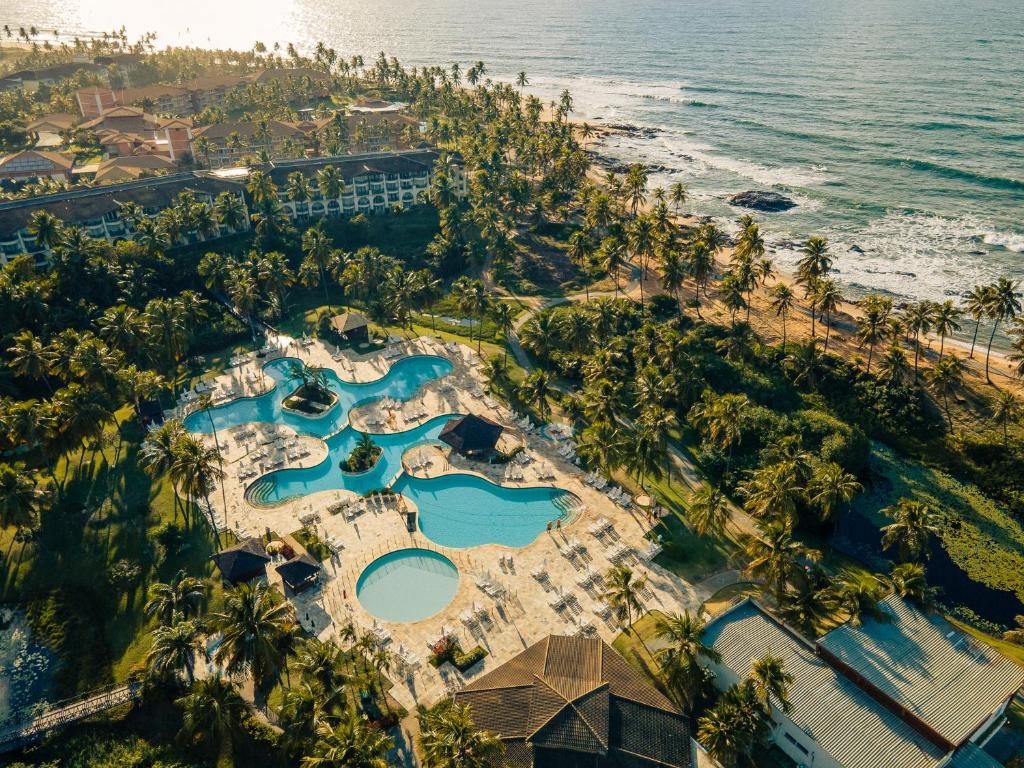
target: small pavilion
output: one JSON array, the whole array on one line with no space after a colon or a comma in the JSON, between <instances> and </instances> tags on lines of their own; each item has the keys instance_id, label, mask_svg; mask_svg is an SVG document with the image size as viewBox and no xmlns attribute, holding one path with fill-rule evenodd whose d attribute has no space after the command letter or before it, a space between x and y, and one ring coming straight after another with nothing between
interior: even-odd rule
<instances>
[{"instance_id":1,"label":"small pavilion","mask_svg":"<svg viewBox=\"0 0 1024 768\"><path fill-rule=\"evenodd\" d=\"M276 570L284 585L286 596L293 596L305 591L318 583L321 570L320 565L307 555L302 555L277 566Z\"/></svg>"},{"instance_id":2,"label":"small pavilion","mask_svg":"<svg viewBox=\"0 0 1024 768\"><path fill-rule=\"evenodd\" d=\"M490 455L494 450L503 432L503 427L496 422L485 417L471 414L453 418L448 421L438 436L439 440L449 445L458 453L469 458L476 458Z\"/></svg>"},{"instance_id":3,"label":"small pavilion","mask_svg":"<svg viewBox=\"0 0 1024 768\"><path fill-rule=\"evenodd\" d=\"M330 321L331 328L343 341L353 345L366 344L369 340L369 320L359 312L344 312L332 317Z\"/></svg>"},{"instance_id":4,"label":"small pavilion","mask_svg":"<svg viewBox=\"0 0 1024 768\"><path fill-rule=\"evenodd\" d=\"M261 540L257 538L249 538L219 552L211 557L221 573L224 581L234 584L245 582L266 575L266 565L271 559L267 553Z\"/></svg>"}]
</instances>

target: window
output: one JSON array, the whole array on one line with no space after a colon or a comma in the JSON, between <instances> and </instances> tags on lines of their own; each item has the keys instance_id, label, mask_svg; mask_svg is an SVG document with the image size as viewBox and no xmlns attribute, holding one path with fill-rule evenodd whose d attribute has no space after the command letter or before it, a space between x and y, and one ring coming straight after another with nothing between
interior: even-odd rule
<instances>
[{"instance_id":1,"label":"window","mask_svg":"<svg viewBox=\"0 0 1024 768\"><path fill-rule=\"evenodd\" d=\"M784 738L799 750L805 755L809 755L810 753L808 749L801 744L792 736L788 732L784 732Z\"/></svg>"}]
</instances>

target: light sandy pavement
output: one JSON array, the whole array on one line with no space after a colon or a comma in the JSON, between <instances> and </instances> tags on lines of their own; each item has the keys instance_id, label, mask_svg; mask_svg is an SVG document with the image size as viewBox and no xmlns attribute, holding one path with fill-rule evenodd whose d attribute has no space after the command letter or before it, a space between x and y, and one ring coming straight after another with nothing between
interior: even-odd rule
<instances>
[{"instance_id":1,"label":"light sandy pavement","mask_svg":"<svg viewBox=\"0 0 1024 768\"><path fill-rule=\"evenodd\" d=\"M620 629L603 604L601 578L615 561L624 562L649 580L643 603L649 608L667 611L696 610L706 594L649 561L653 543L646 536L652 525L643 511L625 508L585 482L582 470L557 452L562 443L515 425L513 413L486 394L478 370L480 361L470 348L422 337L364 356L313 341L301 346L285 338L279 339L284 353L334 370L343 381L366 382L383 377L395 362L409 355L440 355L454 363L452 373L419 389L399 410L385 410L378 401L354 408L348 417L355 428L378 433L404 431L440 414L482 414L505 425L504 447L522 445L529 461L515 464L514 482L506 481L507 465L490 465L470 461L434 446L413 446L403 456L403 469L421 477L454 472L472 472L500 484L519 487L552 486L571 492L579 501L572 519L519 548L491 545L454 549L439 546L419 532L408 533L402 511L415 509L410 499L368 501L365 512L351 520L328 509L337 503L357 499L353 492L342 490L317 493L271 507L254 506L245 499L245 489L255 477L239 480L238 473L250 463L253 451L262 451L285 466L311 466L325 459L326 447L319 438L296 437L292 429L278 425L253 425L239 432L256 432L243 438L223 430L218 435L225 458L225 509L219 489L211 495L218 520L241 536L260 535L269 530L285 537L309 521L320 537L340 545L337 556L325 562L321 588L291 598L302 626L323 639L335 638L340 627L351 621L362 631L379 631L396 657L391 694L406 708L432 703L470 678L503 662L549 633L594 633L611 642ZM381 555L412 546L441 552L455 564L461 574L455 597L447 607L428 619L406 623L380 621L363 609L354 588L362 569ZM439 671L427 663L429 647L444 631L457 636L464 651L481 644L489 655L465 676L446 664ZM237 369L217 377L216 386L239 381ZM274 567L269 567L268 579L280 583ZM490 585L487 592L477 584L485 579ZM480 525L486 525L486 510L481 510Z\"/></svg>"}]
</instances>

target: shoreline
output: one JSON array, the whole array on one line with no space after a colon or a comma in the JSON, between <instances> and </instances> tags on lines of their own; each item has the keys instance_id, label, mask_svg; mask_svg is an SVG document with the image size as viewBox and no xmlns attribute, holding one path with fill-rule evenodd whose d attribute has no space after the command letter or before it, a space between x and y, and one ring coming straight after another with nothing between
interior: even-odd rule
<instances>
[{"instance_id":1,"label":"shoreline","mask_svg":"<svg viewBox=\"0 0 1024 768\"><path fill-rule=\"evenodd\" d=\"M844 297L831 321L829 352L849 361L858 356L867 356L858 349L848 349L857 343L850 327L863 313L856 298ZM794 273L780 267L775 259L778 248L769 246L765 253L775 261L775 275L769 288L781 282L792 286L797 297L794 308L787 320L787 341L791 342L810 337L810 316ZM962 338L948 335L945 340L945 354L955 353L965 364L965 377L978 379L985 385L984 366L987 326L983 324L977 340L973 358L969 358L971 330ZM751 303L751 326L767 340L782 341L782 322L769 307L765 287L761 286L754 292ZM1009 346L999 346L999 336L991 349L990 370L993 380L1018 391L1024 391L1024 382L1013 373L1012 364L1008 359ZM721 217L686 212L672 215L672 219L685 230L709 221L720 225L728 220ZM923 334L920 341L920 364L923 370L932 366L940 339L934 333ZM605 187L603 174L610 168L620 174L617 167L606 164L599 155L588 148L586 152L593 162L587 174L589 180L601 187ZM651 129L624 124L606 124L592 127L595 131L595 138L624 133L643 135ZM701 298L702 313L728 323L728 314L721 306L713 289L710 296ZM716 255L716 270L709 287L716 287L728 267L733 248L731 241ZM660 285L658 265L652 262L648 267L644 288L645 295L650 296L664 292ZM887 292L894 300L894 312L913 299ZM695 294L692 285L686 284L680 291L680 298L685 301L693 298ZM747 211L756 217L765 213L737 207L737 219ZM961 321L962 329L973 328L973 319L964 317ZM646 201L640 208L646 212L652 209L651 201ZM577 129L585 121L569 120ZM822 328L825 324L819 317L814 324ZM848 291L848 285L840 279L841 288ZM867 290L864 295L884 292ZM825 334L819 330L817 336L820 340Z\"/></svg>"}]
</instances>

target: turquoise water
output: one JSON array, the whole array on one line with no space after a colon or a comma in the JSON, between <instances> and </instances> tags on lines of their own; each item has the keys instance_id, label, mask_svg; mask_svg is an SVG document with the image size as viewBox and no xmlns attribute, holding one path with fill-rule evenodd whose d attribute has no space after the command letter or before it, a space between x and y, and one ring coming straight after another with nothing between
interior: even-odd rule
<instances>
[{"instance_id":1,"label":"turquoise water","mask_svg":"<svg viewBox=\"0 0 1024 768\"><path fill-rule=\"evenodd\" d=\"M547 487L511 488L496 485L476 475L453 474L431 479L421 479L403 475L394 486L395 490L415 500L420 512L420 529L427 537L442 545L455 548L468 547L492 543L513 547L527 546L550 522L567 517L569 507L576 498L561 489Z\"/></svg>"},{"instance_id":2,"label":"turquoise water","mask_svg":"<svg viewBox=\"0 0 1024 768\"><path fill-rule=\"evenodd\" d=\"M362 53L369 68L380 50L410 65L486 62L488 76L509 81L525 69L532 90L546 100L568 87L575 97L576 118L649 127L650 133L589 146L617 160L639 159L655 168L653 183L686 182L692 194L686 208L732 221L742 212L725 204L725 196L747 189L777 189L800 203L789 213L759 216L781 263L791 266L796 255L781 243L817 232L833 240L841 277L853 290L886 289L901 295L938 299L1000 274L1024 278L1024 98L1024 12L1020 0L685 0L615 3L598 0L452 0L375 2L371 0L297 0L262 5L256 14L244 0L180 0L174 14L153 15L147 6L82 0L5 0L0 16L14 27L32 24L67 36L125 27L130 38L156 31L158 44L250 48L254 41L292 43L308 51L321 39L343 58Z\"/></svg>"},{"instance_id":3,"label":"turquoise water","mask_svg":"<svg viewBox=\"0 0 1024 768\"><path fill-rule=\"evenodd\" d=\"M424 534L441 546L462 547L491 543L514 547L529 545L549 522L565 518L576 497L557 488L506 488L474 475L457 473L430 480L415 479L402 473L401 457L411 446L434 443L448 420L461 414L440 415L404 432L372 434L382 452L376 464L364 473L344 473L339 467L356 445L360 433L347 424L349 410L359 404L385 397L410 399L424 384L451 373L452 363L440 357L416 356L400 360L378 381L363 385L341 381L332 371L328 371L328 385L339 401L328 413L316 418L296 415L281 406L284 400L298 385L298 379L289 378L287 371L294 359L284 358L266 364L265 369L277 386L262 396L231 401L205 412L192 413L185 421L186 428L194 432L209 431L211 420L218 430L253 422L282 423L302 434L324 438L328 456L313 467L280 469L263 475L248 486L245 497L253 504L267 506L319 492L344 489L361 494L390 485L413 502L419 510L419 524Z\"/></svg>"},{"instance_id":4,"label":"turquoise water","mask_svg":"<svg viewBox=\"0 0 1024 768\"><path fill-rule=\"evenodd\" d=\"M373 382L361 384L342 381L333 370L326 370L329 389L337 396L338 402L327 412L317 417L301 415L282 408L283 401L299 387L299 379L289 377L288 368L299 360L295 358L280 358L265 364L264 371L276 382L273 390L257 397L236 399L210 409L209 415L205 412L194 412L185 421L185 427L191 432L210 432L212 423L218 431L243 424L256 422L281 423L301 434L322 437L333 434L347 424L348 413L353 407L376 399L387 398L408 399L425 384L449 374L453 369L451 362L441 357L420 355L401 359L392 366L385 376Z\"/></svg>"},{"instance_id":5,"label":"turquoise water","mask_svg":"<svg viewBox=\"0 0 1024 768\"><path fill-rule=\"evenodd\" d=\"M447 558L435 552L421 549L404 549L391 552L370 563L359 576L356 587L357 596L364 609L380 619L397 622L410 622L425 619L437 613L450 603L458 590L459 572L455 565Z\"/></svg>"}]
</instances>

